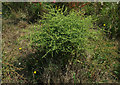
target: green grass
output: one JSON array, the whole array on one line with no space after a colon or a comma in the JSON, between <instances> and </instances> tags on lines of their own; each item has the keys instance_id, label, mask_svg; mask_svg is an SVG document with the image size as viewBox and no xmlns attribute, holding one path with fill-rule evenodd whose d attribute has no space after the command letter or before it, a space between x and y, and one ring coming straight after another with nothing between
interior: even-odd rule
<instances>
[{"instance_id":1,"label":"green grass","mask_svg":"<svg viewBox=\"0 0 120 85\"><path fill-rule=\"evenodd\" d=\"M92 25L91 20L90 23L89 20L93 18L87 17L85 22L84 20L84 16L79 16L83 19L77 21L78 15L74 18L69 15L66 18L63 14L59 14L53 18L52 16L46 20L42 20L42 26L38 23L34 24L27 24L27 22L20 22L17 24L6 24L13 21L11 19L7 20L3 20L3 29L2 52L2 66L3 64L2 71L3 75L2 82L4 83L23 82L21 83L27 82L36 83L34 82L53 83L66 83L70 82L75 83L80 83L80 82L84 83L88 82L89 83L93 82L96 83L108 83L119 82L119 75L120 71L119 67L120 63L119 58L120 60L120 55L118 51L118 45L119 45L118 41L108 39L104 34L104 32L99 30L88 28L91 26L92 28L96 25ZM57 54L52 47L51 47L53 51L53 56L52 53L48 53L44 58L41 58L44 54L48 52L49 50L50 49L44 49L44 45L47 48L47 44L49 45L48 41L44 39L51 37L46 35L44 36L39 34L44 34L44 32L51 33L52 37L55 37L53 40L59 45L55 45L58 49L61 45L60 46L57 42L57 38L55 41L56 36L59 38L65 39L67 37L63 36L57 35L56 31L62 32L65 34L71 35L72 39L74 39L70 41L76 46L76 48L71 50L66 50L68 46L69 46L73 45L70 43L64 44L67 45L62 47L66 47L65 49L60 48L61 51L61 49L64 51ZM77 28L75 28L76 23L77 23L81 22L84 26L84 24L87 25L86 21L90 24L84 33L88 36L92 36L88 38L83 38L84 51L77 48L78 47L80 42L76 40L82 39L77 36L73 34L78 33L82 33L80 28L82 25ZM70 25L67 25L69 22L71 27L72 33L68 32L67 33L69 26ZM77 54L76 50L80 51L81 55ZM63 25L64 23L64 29L62 30L60 26ZM50 32L45 28L48 28L51 27ZM38 42L36 42L40 40L41 37L42 39L40 43ZM42 41L43 46L39 47ZM95 34L93 35L87 35L91 33ZM63 23L60 18L64 19ZM54 47L54 44L50 45ZM31 41L34 40L33 44ZM59 23L59 25L57 24L55 23ZM26 35L28 36L26 39ZM68 21L71 20L71 22ZM83 20L83 22L80 21ZM33 72L36 71L36 73ZM57 31L54 30L56 29Z\"/></svg>"},{"instance_id":2,"label":"green grass","mask_svg":"<svg viewBox=\"0 0 120 85\"><path fill-rule=\"evenodd\" d=\"M28 34L29 36L30 30L32 33L32 27L30 28L15 30L14 31L15 26L13 26L13 32L12 31L5 33L7 32L3 32L3 42L4 40L3 48L4 46L3 53L3 60L2 58L3 64L3 70L2 68L3 76L3 82L14 82L11 80L16 79L15 83L16 82L33 82L33 80L37 81L37 82L41 80L41 79L45 79L41 82L49 82L46 80L49 80L47 76L48 75L52 76L50 78L55 82L59 82L63 81L65 82L69 82L71 78L74 80L72 77L72 72L74 72L78 71L76 74L76 82L80 82L80 81L84 82L89 81L87 82L92 82L96 81L97 82L101 82L107 79L106 83L107 82L117 82L118 80L117 76L116 76L112 74L112 70L117 69L118 64L119 65L118 61L116 61L115 57L120 56L114 51L117 50L117 46L115 41L112 41L100 40L100 42L96 42L96 47L94 53L95 51L95 55L94 56L92 52L90 55L92 56L89 58L88 59L85 63L83 58L82 63L78 61L82 59L78 57L76 60L77 64L77 65L70 62L65 65L68 67L62 67L57 61L53 61L53 59L43 59L39 60L38 56L39 58L40 55L36 50L29 47L29 40L23 40L19 37L24 37L24 35ZM36 73L34 77L33 75L33 71L35 70L37 71L37 75ZM81 64L85 64L86 67L81 67ZM102 55L100 58L98 54L100 54ZM17 39L12 38L14 37L15 35ZM88 74L88 71L90 76L86 75ZM18 75L20 77L20 81L18 77ZM50 66L50 61L52 61L51 64ZM22 48L20 51L19 48ZM113 69L113 65L115 66ZM21 65L18 64L21 63ZM62 69L60 68L61 66L62 68ZM80 77L80 76L82 76L84 77ZM63 74L65 73L66 75ZM22 76L23 74L23 78Z\"/></svg>"}]
</instances>

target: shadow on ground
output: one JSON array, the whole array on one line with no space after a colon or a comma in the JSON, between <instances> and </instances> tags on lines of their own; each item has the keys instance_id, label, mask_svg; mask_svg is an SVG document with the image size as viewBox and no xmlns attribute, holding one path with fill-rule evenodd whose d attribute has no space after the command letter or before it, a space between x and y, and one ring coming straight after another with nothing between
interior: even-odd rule
<instances>
[{"instance_id":1,"label":"shadow on ground","mask_svg":"<svg viewBox=\"0 0 120 85\"><path fill-rule=\"evenodd\" d=\"M66 58L67 59L60 57L64 55L63 54L67 56L65 53L61 53L55 57L54 58L50 55L52 54L49 54L45 57L47 58L40 58L45 54L45 50L44 52L38 52L40 51L33 53L26 54L28 55L25 57L21 57L19 58L19 62L21 62L21 65L18 65L23 68L25 68L19 72L22 76L23 74L26 79L27 77L27 81L30 83L36 83L34 82L41 83L51 83L62 82L61 78L60 80L61 76L61 75L65 75L65 74L67 70L66 69L68 68L64 67L68 64L68 59ZM36 71L36 73L33 72ZM56 55L55 53L54 55Z\"/></svg>"}]
</instances>

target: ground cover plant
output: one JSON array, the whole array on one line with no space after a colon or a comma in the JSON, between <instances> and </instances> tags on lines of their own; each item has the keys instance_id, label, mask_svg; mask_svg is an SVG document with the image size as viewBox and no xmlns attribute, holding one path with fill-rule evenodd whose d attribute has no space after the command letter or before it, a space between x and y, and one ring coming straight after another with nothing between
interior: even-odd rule
<instances>
[{"instance_id":1,"label":"ground cover plant","mask_svg":"<svg viewBox=\"0 0 120 85\"><path fill-rule=\"evenodd\" d=\"M17 24L13 23L10 23L11 18L9 16L14 15L11 13L7 15L5 13L3 20L3 42L2 47L3 45L2 54L3 57L2 62L3 66L2 67L3 77L2 82L5 83L33 83L75 83L73 84L80 83L113 83L119 82L119 76L120 72L119 65L120 67L119 61L120 57L119 50L119 40L110 39L107 35L106 29L108 26L105 21L102 23L103 27L99 26L99 22L101 22L101 16L96 16L95 17L95 13L90 15L89 8L93 7L93 4L97 3L73 3L74 7L70 10L71 3L42 3L16 3L8 3L9 7L7 10L11 11L13 10L8 9L11 8L13 4L15 6L19 4L20 6L25 5L29 7L29 11L26 6L26 11L28 11L26 16L28 16L32 13L31 17L38 16L36 22L31 22L31 20L26 18L19 19L19 21ZM7 6L7 3L4 3L4 5ZM15 13L20 13L18 12L14 10ZM97 2L98 6L101 4ZM100 11L99 15L103 13ZM115 16L112 13L111 16ZM111 24L113 27L114 30L114 26ZM5 7L4 9L3 11L5 11ZM16 21L16 17L14 20ZM11 24L9 25L5 23ZM38 8L43 7L45 8ZM102 10L105 11L105 9Z\"/></svg>"},{"instance_id":2,"label":"ground cover plant","mask_svg":"<svg viewBox=\"0 0 120 85\"><path fill-rule=\"evenodd\" d=\"M96 22L97 26L98 26L105 29L106 31L107 36L109 36L109 38L117 38L119 35L120 31L119 27L120 29L119 25L120 21L118 20L120 19L119 15L120 13L119 12L119 8L120 4L118 3L119 4L115 3L105 3L104 1L103 5L100 3L94 3L87 5L84 7L82 7L86 10L86 14L88 15L92 15L96 20L97 17L98 20Z\"/></svg>"}]
</instances>

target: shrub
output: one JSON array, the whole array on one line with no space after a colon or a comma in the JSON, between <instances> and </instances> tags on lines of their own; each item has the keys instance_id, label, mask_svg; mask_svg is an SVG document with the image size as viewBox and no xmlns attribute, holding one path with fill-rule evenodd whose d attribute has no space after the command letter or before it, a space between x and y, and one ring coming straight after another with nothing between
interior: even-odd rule
<instances>
[{"instance_id":1,"label":"shrub","mask_svg":"<svg viewBox=\"0 0 120 85\"><path fill-rule=\"evenodd\" d=\"M64 14L66 11L63 12L58 10L50 9L51 10L48 15L47 13L44 17L46 19L39 22L43 25L40 27L34 28L34 32L31 33L29 39L30 37L30 42L32 47L36 48L37 50L41 52L45 52L45 54L41 57L39 58L47 58L49 54L52 58L58 58L60 54L63 54L61 59L68 59L71 55L77 55L74 57L82 56L85 56L85 50L86 50L92 47L93 46L89 47L88 44L90 43L90 39L96 40L97 38L96 33L97 35L97 31L95 31L89 28L93 28L92 21L91 15L90 17L85 18L82 16L78 16L81 14L74 11L72 11L69 15L65 16L64 15ZM75 54L80 54L78 55Z\"/></svg>"},{"instance_id":2,"label":"shrub","mask_svg":"<svg viewBox=\"0 0 120 85\"><path fill-rule=\"evenodd\" d=\"M30 78L35 78L37 81L42 79L43 82L49 80L53 80L59 78L55 76L59 76L58 70L64 70L67 75L66 76L62 75L60 75L68 78L68 75L70 75L68 80L71 79L71 76L74 72L74 80L79 83L79 80L83 82L101 82L107 79L109 80L111 79L116 80L117 78L112 74L112 70L117 67L117 66L115 58L119 56L117 53L117 47L116 43L106 39L106 38L103 33L105 33L96 26L92 24L93 22L91 16L83 16L82 17L81 12L77 12L73 10L71 10L69 15L65 15L67 8L63 13L63 6L61 10L58 6L58 9L49 8L49 13L44 15L43 20L41 20L39 24L30 30L30 28L28 31L31 35L27 37L30 39L30 45L33 49L37 49L36 53L37 55L36 57L34 53L31 59L30 57L30 61L27 58L28 62L28 66L25 67L31 68L29 70L30 74L35 71L38 73L33 76L31 75ZM114 68L113 64L116 65ZM39 68L43 67L42 68L42 69ZM64 69L68 68L67 69L67 70ZM115 77L115 79L112 78ZM96 29L91 29L94 28ZM70 65L70 70L69 68Z\"/></svg>"}]
</instances>

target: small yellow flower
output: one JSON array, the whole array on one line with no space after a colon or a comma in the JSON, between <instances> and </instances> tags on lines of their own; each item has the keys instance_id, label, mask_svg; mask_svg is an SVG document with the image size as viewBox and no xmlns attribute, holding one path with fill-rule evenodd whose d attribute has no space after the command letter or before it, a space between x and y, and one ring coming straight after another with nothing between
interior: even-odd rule
<instances>
[{"instance_id":1,"label":"small yellow flower","mask_svg":"<svg viewBox=\"0 0 120 85\"><path fill-rule=\"evenodd\" d=\"M34 71L34 74L36 74L36 71Z\"/></svg>"},{"instance_id":2,"label":"small yellow flower","mask_svg":"<svg viewBox=\"0 0 120 85\"><path fill-rule=\"evenodd\" d=\"M62 12L61 14L63 14Z\"/></svg>"},{"instance_id":3,"label":"small yellow flower","mask_svg":"<svg viewBox=\"0 0 120 85\"><path fill-rule=\"evenodd\" d=\"M20 51L22 48L19 48Z\"/></svg>"},{"instance_id":4,"label":"small yellow flower","mask_svg":"<svg viewBox=\"0 0 120 85\"><path fill-rule=\"evenodd\" d=\"M105 26L105 24L102 25Z\"/></svg>"}]
</instances>

